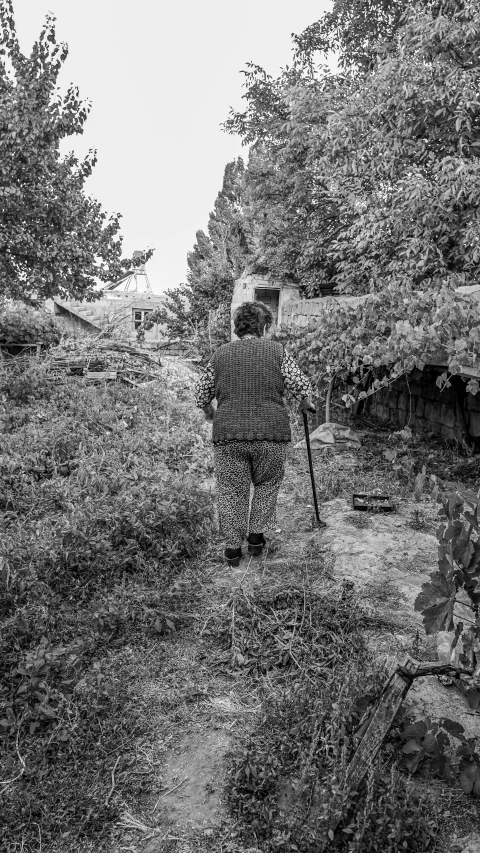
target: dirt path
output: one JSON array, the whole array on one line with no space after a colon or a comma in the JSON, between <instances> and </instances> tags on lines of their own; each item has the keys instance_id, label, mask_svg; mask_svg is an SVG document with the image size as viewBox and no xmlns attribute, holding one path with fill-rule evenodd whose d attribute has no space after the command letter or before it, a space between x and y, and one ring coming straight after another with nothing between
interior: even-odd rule
<instances>
[{"instance_id":1,"label":"dirt path","mask_svg":"<svg viewBox=\"0 0 480 853\"><path fill-rule=\"evenodd\" d=\"M437 511L435 504L425 498L419 505L415 500L401 499L396 502L395 513L367 514L352 510L350 501L343 497L324 502L321 512L329 527L317 537L325 551L333 575L338 582L345 580L353 582L365 608L378 618L382 616L391 629L372 635L371 642L380 659L383 655L388 663L401 660L408 653L423 659L436 659L436 637L425 637L421 616L414 610L414 603L422 585L436 566L438 541L435 536ZM463 725L467 736L480 738L480 716L472 714L464 697L453 687L444 687L435 676L416 681L408 694L419 714L426 714L433 718L441 716L450 717ZM360 460L352 455L339 453L333 463L337 470L348 472L353 479ZM301 520L288 510L288 491L283 500L282 518L285 528L291 530L292 542ZM289 476L306 484L305 467L296 450L296 466ZM316 454L315 465L319 476L322 468L321 454Z\"/></svg>"},{"instance_id":2,"label":"dirt path","mask_svg":"<svg viewBox=\"0 0 480 853\"><path fill-rule=\"evenodd\" d=\"M336 476L344 493L323 503L321 511L329 526L322 532L312 526L311 492L306 460L303 452L292 450L285 483L279 501L279 533L277 546L259 559L244 559L238 569L231 570L222 563L220 541L214 544L202 567L202 588L199 612L194 615L193 627L165 644L168 663L163 680L144 686L153 695L152 712L159 714L159 729L165 745L163 765L154 799L155 830L122 832L116 849L147 853L223 850L223 843L234 829L222 796L228 751L246 735L260 706L260 697L241 680L226 671L212 653L208 627L211 619L225 608L233 593L241 587L247 593L271 583L288 585L301 580L307 558L314 568L309 579L313 590L322 591L329 586L352 581L366 609L375 617L377 628L370 633L370 641L380 660L401 661L407 652L435 659L435 644L425 638L420 619L413 606L418 591L435 564L437 542L434 535L435 508L428 502L420 506L404 499L399 503L394 514L366 515L352 511L347 497L349 488L357 476L361 460L350 454L339 454L325 462L320 453L315 454L316 482L326 492ZM480 717L474 717L454 687L443 687L435 677L418 681L409 693L417 709L433 717L450 716L462 724L468 736L480 736ZM181 375L188 382L189 367ZM451 849L468 850L465 845Z\"/></svg>"}]
</instances>

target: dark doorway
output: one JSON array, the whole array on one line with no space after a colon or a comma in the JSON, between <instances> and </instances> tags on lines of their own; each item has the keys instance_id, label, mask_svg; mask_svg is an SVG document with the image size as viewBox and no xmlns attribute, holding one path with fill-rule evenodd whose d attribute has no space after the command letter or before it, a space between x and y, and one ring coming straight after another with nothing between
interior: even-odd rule
<instances>
[{"instance_id":1,"label":"dark doorway","mask_svg":"<svg viewBox=\"0 0 480 853\"><path fill-rule=\"evenodd\" d=\"M255 293L255 300L264 303L272 313L274 320L273 319L272 329L277 326L278 322L279 306L279 297L280 293L279 289L267 288L256 288Z\"/></svg>"}]
</instances>

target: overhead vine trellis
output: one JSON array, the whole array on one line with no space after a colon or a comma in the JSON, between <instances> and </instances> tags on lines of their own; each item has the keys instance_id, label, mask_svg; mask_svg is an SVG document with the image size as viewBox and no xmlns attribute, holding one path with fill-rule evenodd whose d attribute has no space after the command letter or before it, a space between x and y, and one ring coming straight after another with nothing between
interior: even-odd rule
<instances>
[{"instance_id":1,"label":"overhead vine trellis","mask_svg":"<svg viewBox=\"0 0 480 853\"><path fill-rule=\"evenodd\" d=\"M344 301L329 300L324 309L316 319L316 329L306 332L302 329L279 332L302 366L316 382L330 381L333 376L350 382L351 388L344 396L345 404L350 405L372 394L416 368L423 370L426 364L448 365L448 369L438 378L443 388L453 375L465 375L466 389L470 394L478 394L480 369L480 303L469 296L441 286L437 291L428 291L407 293L403 287L394 292L375 294L359 305L351 306Z\"/></svg>"}]
</instances>

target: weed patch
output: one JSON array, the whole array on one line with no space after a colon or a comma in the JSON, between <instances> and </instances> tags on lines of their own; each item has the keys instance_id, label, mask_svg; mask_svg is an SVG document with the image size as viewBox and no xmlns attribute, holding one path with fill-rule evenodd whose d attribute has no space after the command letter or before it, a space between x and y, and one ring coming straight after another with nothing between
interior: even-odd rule
<instances>
[{"instance_id":1,"label":"weed patch","mask_svg":"<svg viewBox=\"0 0 480 853\"><path fill-rule=\"evenodd\" d=\"M92 387L75 377L60 385L45 376L42 366L26 365L12 381L12 370L1 377L0 416L5 427L0 438L0 509L2 516L0 567L2 633L0 641L1 678L0 713L3 806L0 839L1 850L33 849L41 834L43 849L77 850L81 839L101 850L113 821L118 818L119 800L111 790L113 769L124 799L147 784L148 774L140 778L129 772L134 742L149 736L150 716L138 696L139 658L167 641L183 625L183 614L196 590L195 558L204 546L211 532L212 500L204 484L211 476L211 461L200 435L198 416L181 393L158 384L139 391L116 385ZM180 573L189 576L188 590L183 587Z\"/></svg>"},{"instance_id":2,"label":"weed patch","mask_svg":"<svg viewBox=\"0 0 480 853\"><path fill-rule=\"evenodd\" d=\"M365 697L365 686L373 688L378 674L363 654L344 668L337 668L328 681L318 686L304 680L297 683L282 695L266 702L262 719L245 746L233 758L229 782L229 803L233 815L241 824L244 837L250 843L260 843L263 851L366 851L433 851L436 822L427 808L394 766L385 769L385 754L379 758L359 792L345 801L341 789L346 768L354 748L354 732L371 697ZM342 819L335 833L331 830L340 814Z\"/></svg>"},{"instance_id":3,"label":"weed patch","mask_svg":"<svg viewBox=\"0 0 480 853\"><path fill-rule=\"evenodd\" d=\"M228 803L245 842L265 851L374 851L423 851L434 848L435 821L427 817L427 809L391 763L392 748L388 744L361 789L346 801L342 792L343 775L357 745L355 734L366 711L381 690L386 674L368 651L361 630L365 620L351 589L345 586L337 596L316 596L305 590L287 590L243 598L243 603L238 602L235 617L222 636L228 641L231 666L264 678L266 697L258 723L241 748L232 756L228 784ZM341 822L335 833L331 831L340 816Z\"/></svg>"},{"instance_id":4,"label":"weed patch","mask_svg":"<svg viewBox=\"0 0 480 853\"><path fill-rule=\"evenodd\" d=\"M276 679L291 680L292 673L302 674L304 678L320 678L342 658L344 648L353 642L353 636L360 644L359 629L362 617L358 609L353 603L348 590L333 599L313 593L305 584L303 587L275 587L247 595L243 590L232 598L210 627L210 632L221 646L216 659L225 663L231 668L240 670L246 675L257 678L267 674Z\"/></svg>"}]
</instances>

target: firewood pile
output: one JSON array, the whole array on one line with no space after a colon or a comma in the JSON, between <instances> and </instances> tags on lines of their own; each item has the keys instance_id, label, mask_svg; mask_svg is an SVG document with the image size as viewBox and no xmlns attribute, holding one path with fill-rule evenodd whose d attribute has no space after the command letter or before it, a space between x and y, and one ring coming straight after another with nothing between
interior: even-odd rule
<instances>
[{"instance_id":1,"label":"firewood pile","mask_svg":"<svg viewBox=\"0 0 480 853\"><path fill-rule=\"evenodd\" d=\"M82 376L89 382L119 381L138 387L160 378L161 361L147 352L118 341L101 341L82 340L78 341L65 341L50 351L46 361L50 375L61 379L66 376Z\"/></svg>"}]
</instances>

